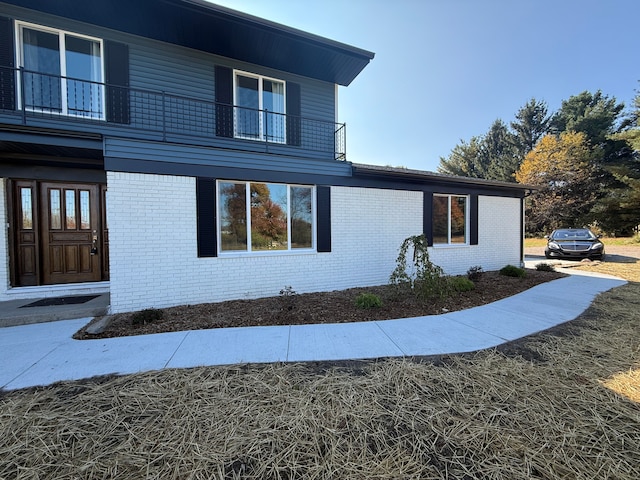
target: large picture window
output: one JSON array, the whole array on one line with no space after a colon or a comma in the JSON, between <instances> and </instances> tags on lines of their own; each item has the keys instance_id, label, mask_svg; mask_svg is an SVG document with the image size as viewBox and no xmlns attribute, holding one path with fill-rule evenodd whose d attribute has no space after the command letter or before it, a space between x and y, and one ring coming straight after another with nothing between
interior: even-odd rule
<instances>
[{"instance_id":1,"label":"large picture window","mask_svg":"<svg viewBox=\"0 0 640 480\"><path fill-rule=\"evenodd\" d=\"M235 137L279 143L285 143L286 139L285 105L285 82L279 80L242 72L236 71L234 77Z\"/></svg>"},{"instance_id":2,"label":"large picture window","mask_svg":"<svg viewBox=\"0 0 640 480\"><path fill-rule=\"evenodd\" d=\"M469 202L467 196L451 195L434 195L433 200L433 214L432 221L433 245L444 244L468 244L469 240L468 235L468 220L469 216L468 212Z\"/></svg>"},{"instance_id":3,"label":"large picture window","mask_svg":"<svg viewBox=\"0 0 640 480\"><path fill-rule=\"evenodd\" d=\"M221 252L257 252L301 250L314 248L314 188L309 186L288 185L272 183L218 181L218 219L219 247Z\"/></svg>"},{"instance_id":4,"label":"large picture window","mask_svg":"<svg viewBox=\"0 0 640 480\"><path fill-rule=\"evenodd\" d=\"M17 30L19 53L19 64L23 69L24 78L21 84L24 89L22 96L24 107L28 110L97 119L104 119L105 110L103 64L103 46L101 40L29 24L17 23Z\"/></svg>"}]
</instances>

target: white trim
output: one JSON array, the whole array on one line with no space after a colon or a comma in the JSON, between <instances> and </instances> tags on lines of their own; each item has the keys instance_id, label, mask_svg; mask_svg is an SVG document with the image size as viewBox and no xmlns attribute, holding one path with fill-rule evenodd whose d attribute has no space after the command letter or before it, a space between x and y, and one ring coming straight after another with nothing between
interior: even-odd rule
<instances>
[{"instance_id":1,"label":"white trim","mask_svg":"<svg viewBox=\"0 0 640 480\"><path fill-rule=\"evenodd\" d=\"M442 197L448 199L447 206L447 243L436 243L434 237L433 246L438 248L445 247L463 247L470 246L470 194L440 194L434 193L433 197ZM453 197L458 197L465 198L465 243L453 243L451 240L451 203ZM433 210L431 220L433 224Z\"/></svg>"},{"instance_id":2,"label":"white trim","mask_svg":"<svg viewBox=\"0 0 640 480\"><path fill-rule=\"evenodd\" d=\"M243 256L270 255L308 254L317 252L317 210L316 206L317 200L316 194L317 190L315 185L292 184L275 182L246 181L218 179L216 182L216 229L217 249L218 257L222 258ZM279 250L252 250L251 239L251 192L250 185L253 183L260 183L286 186L287 204L287 248ZM245 208L247 236L247 246L246 250L228 250L226 251L222 249L222 234L221 230L222 214L222 206L220 200L220 183L241 184L245 184ZM291 189L297 187L311 189L311 227L312 231L310 248L292 248L291 233Z\"/></svg>"},{"instance_id":3,"label":"white trim","mask_svg":"<svg viewBox=\"0 0 640 480\"><path fill-rule=\"evenodd\" d=\"M234 138L258 141L266 141L277 144L286 144L287 140L286 127L286 88L287 82L281 79L239 70L234 68L232 82L234 113ZM250 78L254 78L258 80L258 103L259 125L258 123L259 134L258 138L248 135L242 135L237 132L236 112L236 108L247 108L238 106L237 99L237 76L242 76ZM270 140L265 137L262 112L264 111L263 98L263 81L265 80L281 83L283 86L283 112L270 112L281 116L283 125L282 134L282 140L277 140L272 135Z\"/></svg>"},{"instance_id":4,"label":"white trim","mask_svg":"<svg viewBox=\"0 0 640 480\"><path fill-rule=\"evenodd\" d=\"M74 32L41 25L22 21L16 19L15 24L14 32L16 44L15 55L15 63L19 68L24 66L24 47L22 37L22 33L25 28L29 29L57 35L58 37L61 84L61 112L47 111L46 114L80 118L89 120L106 121L106 99L104 51L104 43L103 39L98 38ZM92 85L96 83L100 84L101 98L100 113L99 117L88 116L71 113L68 112L67 96L62 92L66 92L67 87L66 43L65 36L67 35L81 39L98 43L100 50L100 74L98 79L90 81ZM21 104L22 96L21 87L23 81L17 81L17 102L19 110L23 108ZM28 109L28 110L42 113L42 109Z\"/></svg>"}]
</instances>

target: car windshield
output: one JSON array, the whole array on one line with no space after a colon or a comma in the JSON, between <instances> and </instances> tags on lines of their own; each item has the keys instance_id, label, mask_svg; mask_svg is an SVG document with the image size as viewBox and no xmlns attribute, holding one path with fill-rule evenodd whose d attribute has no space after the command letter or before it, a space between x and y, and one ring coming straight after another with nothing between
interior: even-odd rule
<instances>
[{"instance_id":1,"label":"car windshield","mask_svg":"<svg viewBox=\"0 0 640 480\"><path fill-rule=\"evenodd\" d=\"M553 235L553 239L560 240L566 239L567 240L592 240L597 238L590 230L586 229L564 229L555 231Z\"/></svg>"}]
</instances>

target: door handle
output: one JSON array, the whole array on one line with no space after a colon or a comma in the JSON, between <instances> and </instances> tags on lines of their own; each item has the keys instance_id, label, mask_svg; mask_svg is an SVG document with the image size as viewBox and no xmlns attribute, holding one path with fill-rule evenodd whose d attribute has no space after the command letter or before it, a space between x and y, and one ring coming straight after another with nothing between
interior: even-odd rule
<instances>
[{"instance_id":1,"label":"door handle","mask_svg":"<svg viewBox=\"0 0 640 480\"><path fill-rule=\"evenodd\" d=\"M91 247L90 254L93 255L97 255L98 252L97 247L97 242L98 238L96 234L95 236L95 232L94 232L92 244L92 249Z\"/></svg>"}]
</instances>

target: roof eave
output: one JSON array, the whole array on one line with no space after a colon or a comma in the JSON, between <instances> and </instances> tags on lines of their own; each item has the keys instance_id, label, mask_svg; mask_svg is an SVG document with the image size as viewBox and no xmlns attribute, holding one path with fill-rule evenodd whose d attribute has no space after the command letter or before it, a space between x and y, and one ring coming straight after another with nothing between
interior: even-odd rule
<instances>
[{"instance_id":1,"label":"roof eave","mask_svg":"<svg viewBox=\"0 0 640 480\"><path fill-rule=\"evenodd\" d=\"M530 190L539 190L538 186L509 182L491 180L468 177L449 175L426 171L409 169L397 167L387 167L363 164L352 164L352 171L356 175L386 177L389 178L403 178L408 180L436 182L439 183L466 184L481 187L500 188L505 189L525 191Z\"/></svg>"},{"instance_id":2,"label":"roof eave","mask_svg":"<svg viewBox=\"0 0 640 480\"><path fill-rule=\"evenodd\" d=\"M2 0L8 4L110 29L174 44L241 61L345 86L349 85L374 57L374 53L234 10L198 0L92 0L86 3L75 0Z\"/></svg>"}]
</instances>

